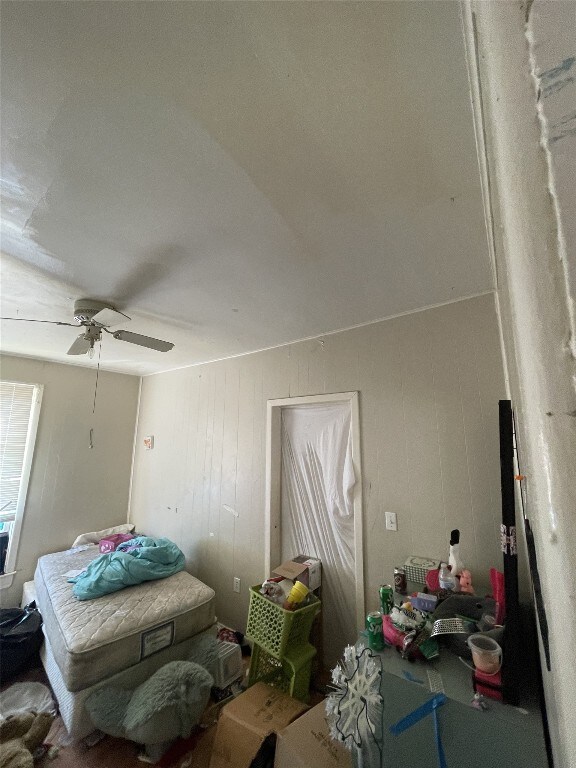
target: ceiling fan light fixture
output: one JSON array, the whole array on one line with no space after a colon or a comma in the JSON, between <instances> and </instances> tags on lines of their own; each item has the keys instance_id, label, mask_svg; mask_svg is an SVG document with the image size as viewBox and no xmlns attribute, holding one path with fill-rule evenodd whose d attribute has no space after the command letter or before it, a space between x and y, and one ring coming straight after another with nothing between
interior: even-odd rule
<instances>
[{"instance_id":1,"label":"ceiling fan light fixture","mask_svg":"<svg viewBox=\"0 0 576 768\"><path fill-rule=\"evenodd\" d=\"M101 329L96 326L86 326L83 333L79 335L70 348L67 353L69 355L80 355L88 353L91 358L94 354L94 346L96 342L101 340Z\"/></svg>"},{"instance_id":2,"label":"ceiling fan light fixture","mask_svg":"<svg viewBox=\"0 0 576 768\"><path fill-rule=\"evenodd\" d=\"M79 335L67 351L67 355L83 355L87 353L91 359L94 354L94 346L97 341L101 341L103 331L111 335L118 340L124 341L157 351L166 352L174 347L173 343L123 330L113 332L108 328L130 320L130 317L114 309L109 303L85 298L76 301L74 305L74 318L77 324L28 318L10 317L4 317L0 319L53 324L78 328L83 328L83 332Z\"/></svg>"}]
</instances>

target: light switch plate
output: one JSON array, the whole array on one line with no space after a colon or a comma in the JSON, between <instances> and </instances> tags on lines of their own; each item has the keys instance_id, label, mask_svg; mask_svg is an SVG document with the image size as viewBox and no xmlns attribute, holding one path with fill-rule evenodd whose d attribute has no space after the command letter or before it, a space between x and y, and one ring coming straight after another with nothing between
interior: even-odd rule
<instances>
[{"instance_id":1,"label":"light switch plate","mask_svg":"<svg viewBox=\"0 0 576 768\"><path fill-rule=\"evenodd\" d=\"M386 528L387 530L396 531L398 530L397 525L397 517L396 513L392 512L385 512Z\"/></svg>"}]
</instances>

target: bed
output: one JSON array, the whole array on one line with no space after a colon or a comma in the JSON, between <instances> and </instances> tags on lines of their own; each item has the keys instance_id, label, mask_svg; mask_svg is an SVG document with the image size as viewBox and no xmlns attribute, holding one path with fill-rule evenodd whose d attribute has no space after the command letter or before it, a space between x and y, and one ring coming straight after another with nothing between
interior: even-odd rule
<instances>
[{"instance_id":1,"label":"bed","mask_svg":"<svg viewBox=\"0 0 576 768\"><path fill-rule=\"evenodd\" d=\"M34 579L38 607L43 617L46 642L41 655L49 679L59 704L64 723L72 740L81 739L93 729L84 709L84 702L93 690L105 684L128 688L136 687L164 664L170 661L188 658L197 636L215 626L214 602L216 593L209 587L183 570L167 578L136 585L96 599L80 601L73 595L69 577L82 569L99 554L97 545L87 545L44 556L39 559Z\"/></svg>"}]
</instances>

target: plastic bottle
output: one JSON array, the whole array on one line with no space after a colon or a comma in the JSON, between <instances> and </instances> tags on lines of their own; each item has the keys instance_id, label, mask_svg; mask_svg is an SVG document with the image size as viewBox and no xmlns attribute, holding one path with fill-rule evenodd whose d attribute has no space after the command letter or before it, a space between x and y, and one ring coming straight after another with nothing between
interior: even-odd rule
<instances>
[{"instance_id":1,"label":"plastic bottle","mask_svg":"<svg viewBox=\"0 0 576 768\"><path fill-rule=\"evenodd\" d=\"M300 606L309 593L309 589L302 582L296 581L289 593L283 606L287 610L294 610Z\"/></svg>"},{"instance_id":2,"label":"plastic bottle","mask_svg":"<svg viewBox=\"0 0 576 768\"><path fill-rule=\"evenodd\" d=\"M439 585L441 589L446 590L455 590L456 584L456 580L446 563L441 563L439 574Z\"/></svg>"}]
</instances>

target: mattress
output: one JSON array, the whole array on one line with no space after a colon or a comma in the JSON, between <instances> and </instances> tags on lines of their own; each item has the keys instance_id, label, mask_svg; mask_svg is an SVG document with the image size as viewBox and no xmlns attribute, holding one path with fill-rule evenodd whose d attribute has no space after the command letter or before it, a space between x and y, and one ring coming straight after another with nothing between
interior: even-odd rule
<instances>
[{"instance_id":1,"label":"mattress","mask_svg":"<svg viewBox=\"0 0 576 768\"><path fill-rule=\"evenodd\" d=\"M61 673L64 685L71 692L82 690L171 646L176 645L211 626L215 620L215 592L198 579L183 571L166 578L129 587L115 593L91 600L80 601L72 594L72 584L67 581L69 573L81 570L100 553L96 544L43 556L38 561L34 579L37 595L37 604L43 618L45 633L49 640L52 653Z\"/></svg>"}]
</instances>

